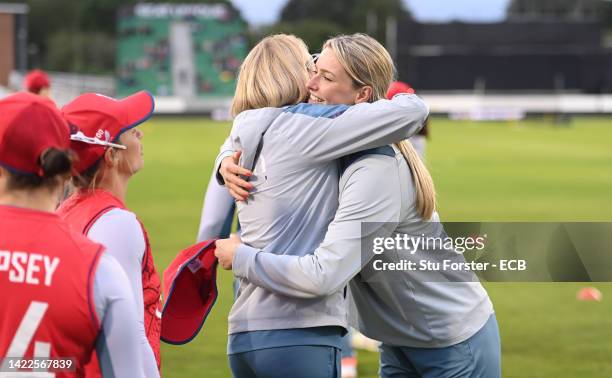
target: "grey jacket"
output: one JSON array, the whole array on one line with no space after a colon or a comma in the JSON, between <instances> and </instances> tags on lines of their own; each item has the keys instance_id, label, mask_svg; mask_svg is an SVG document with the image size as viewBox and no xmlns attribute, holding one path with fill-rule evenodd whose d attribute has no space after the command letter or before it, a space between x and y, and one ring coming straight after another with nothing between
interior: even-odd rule
<instances>
[{"instance_id":1,"label":"grey jacket","mask_svg":"<svg viewBox=\"0 0 612 378\"><path fill-rule=\"evenodd\" d=\"M322 244L311 254L304 256L274 255L269 247L262 251L243 245L238 249L233 262L234 274L275 293L304 299L331 296L339 292L349 282L351 324L367 336L391 345L417 347L445 347L461 342L475 334L486 322L494 310L485 290L471 272L442 271L433 273L401 271L376 271L372 263L373 254L370 241L375 237L386 237L406 234L414 236L439 237L446 236L437 214L428 222L422 222L416 207L414 184L407 164L400 152L395 149L395 156L367 155L358 159L347 168L340 180L340 205ZM452 250L418 252L412 255L388 249L378 257L384 262L396 262L402 259L415 260L428 256L433 263L447 259L457 262L465 261Z\"/></svg>"},{"instance_id":2,"label":"grey jacket","mask_svg":"<svg viewBox=\"0 0 612 378\"><path fill-rule=\"evenodd\" d=\"M338 206L338 170L337 159L357 151L384 145L407 138L419 130L428 114L427 106L416 95L396 95L393 100L384 100L352 106L303 104L282 108L268 108L245 111L236 117L229 140L223 147L217 161L217 166L229 150L242 150L241 165L249 168L254 166L251 182L254 186L253 195L246 203L238 203L238 214L242 229L242 240L255 248L302 256L312 252L321 242ZM344 295L340 290L328 296L313 298L293 298L278 294L254 284L242 277L236 299L229 316L229 334L246 331L298 328L335 325L346 327L347 323Z\"/></svg>"}]
</instances>

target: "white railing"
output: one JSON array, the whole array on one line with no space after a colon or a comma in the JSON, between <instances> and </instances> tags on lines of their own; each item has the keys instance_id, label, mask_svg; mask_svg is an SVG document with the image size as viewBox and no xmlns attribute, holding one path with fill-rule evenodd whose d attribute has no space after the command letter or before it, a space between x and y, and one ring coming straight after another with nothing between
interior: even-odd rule
<instances>
[{"instance_id":1,"label":"white railing","mask_svg":"<svg viewBox=\"0 0 612 378\"><path fill-rule=\"evenodd\" d=\"M62 106L80 94L88 92L94 92L110 96L115 95L115 80L113 75L86 75L56 72L48 72L51 83L51 96L58 106ZM25 73L13 71L9 78L9 84L12 89L17 90L22 90Z\"/></svg>"},{"instance_id":2,"label":"white railing","mask_svg":"<svg viewBox=\"0 0 612 378\"><path fill-rule=\"evenodd\" d=\"M573 114L577 113L594 114L612 114L612 94L592 95L569 93L558 93L542 94L524 93L498 94L460 93L450 92L423 92L419 93L430 107L430 113L448 114L455 118L510 119L522 118L525 114L542 113ZM93 92L114 96L116 91L115 77L108 75L83 75L54 72L50 72L52 97L60 107L82 93ZM189 98L156 96L156 114L212 114L219 118L226 118L231 101L230 97L199 97ZM9 81L13 90L21 89L24 73L12 72Z\"/></svg>"}]
</instances>

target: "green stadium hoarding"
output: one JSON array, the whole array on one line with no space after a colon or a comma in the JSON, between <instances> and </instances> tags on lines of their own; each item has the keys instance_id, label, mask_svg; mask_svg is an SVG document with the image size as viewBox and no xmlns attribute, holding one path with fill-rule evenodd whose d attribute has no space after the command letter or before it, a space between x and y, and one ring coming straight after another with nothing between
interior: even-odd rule
<instances>
[{"instance_id":1,"label":"green stadium hoarding","mask_svg":"<svg viewBox=\"0 0 612 378\"><path fill-rule=\"evenodd\" d=\"M169 96L190 98L223 97L233 97L239 67L247 52L246 25L237 11L227 4L159 4L142 3L135 5L121 8L118 15L117 70L117 91L119 96L125 96L138 90L147 89L157 96Z\"/></svg>"}]
</instances>

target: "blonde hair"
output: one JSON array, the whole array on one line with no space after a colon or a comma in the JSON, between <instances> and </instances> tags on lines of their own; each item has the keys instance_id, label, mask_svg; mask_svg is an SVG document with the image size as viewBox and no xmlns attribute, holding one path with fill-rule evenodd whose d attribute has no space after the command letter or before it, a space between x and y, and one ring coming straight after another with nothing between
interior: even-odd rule
<instances>
[{"instance_id":1,"label":"blonde hair","mask_svg":"<svg viewBox=\"0 0 612 378\"><path fill-rule=\"evenodd\" d=\"M358 33L350 35L341 35L330 39L325 42L322 49L329 48L335 55L341 65L351 78L356 88L367 86L372 87L372 95L368 102L373 102L385 98L387 90L394 78L395 74L395 67L392 59L387 50L377 41L373 38L365 34Z\"/></svg>"},{"instance_id":2,"label":"blonde hair","mask_svg":"<svg viewBox=\"0 0 612 378\"><path fill-rule=\"evenodd\" d=\"M91 167L87 168L84 172L78 173L75 172L72 178L72 185L79 189L88 189L92 191L97 188L97 184L100 180L102 168L103 161L104 157L102 157L94 163Z\"/></svg>"},{"instance_id":3,"label":"blonde hair","mask_svg":"<svg viewBox=\"0 0 612 378\"><path fill-rule=\"evenodd\" d=\"M388 89L395 76L395 69L393 61L386 49L375 39L365 34L359 34L337 36L326 41L322 49L328 48L334 52L337 59L353 81L355 87L371 86L372 90L372 95L368 102L373 102L385 98ZM402 154L411 171L415 186L417 209L420 216L427 221L432 217L436 204L436 196L434 184L431 175L413 146L407 139L395 144Z\"/></svg>"},{"instance_id":4,"label":"blonde hair","mask_svg":"<svg viewBox=\"0 0 612 378\"><path fill-rule=\"evenodd\" d=\"M249 53L242 64L238 76L237 85L231 108L231 115L235 116L246 110L267 107L276 107L303 102L307 99L308 95L306 84L309 78L306 66L310 58L307 47L302 40L292 35L278 34L263 38Z\"/></svg>"},{"instance_id":5,"label":"blonde hair","mask_svg":"<svg viewBox=\"0 0 612 378\"><path fill-rule=\"evenodd\" d=\"M404 157L412 173L415 186L417 209L420 216L425 220L431 219L436 206L436 195L433 180L427 168L412 145L409 140L404 140L395 144Z\"/></svg>"}]
</instances>

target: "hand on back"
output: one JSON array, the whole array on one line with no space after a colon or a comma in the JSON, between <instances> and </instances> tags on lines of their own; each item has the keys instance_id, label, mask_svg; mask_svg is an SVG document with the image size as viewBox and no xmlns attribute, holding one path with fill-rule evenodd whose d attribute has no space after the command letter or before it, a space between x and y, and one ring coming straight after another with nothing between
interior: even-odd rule
<instances>
[{"instance_id":1,"label":"hand on back","mask_svg":"<svg viewBox=\"0 0 612 378\"><path fill-rule=\"evenodd\" d=\"M223 178L226 186L231 196L238 201L246 201L249 195L249 192L254 186L244 179L252 176L252 172L238 165L241 151L237 151L231 156L226 157L222 161L219 169L219 173Z\"/></svg>"}]
</instances>

